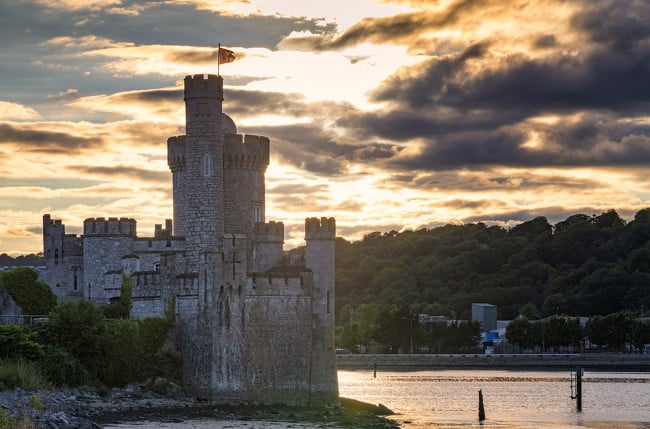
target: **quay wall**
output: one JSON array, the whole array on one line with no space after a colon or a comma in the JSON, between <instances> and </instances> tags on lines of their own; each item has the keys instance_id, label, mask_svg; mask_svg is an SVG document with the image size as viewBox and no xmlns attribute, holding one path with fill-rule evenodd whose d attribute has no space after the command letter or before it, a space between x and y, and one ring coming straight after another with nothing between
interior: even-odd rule
<instances>
[{"instance_id":1,"label":"quay wall","mask_svg":"<svg viewBox=\"0 0 650 429\"><path fill-rule=\"evenodd\" d=\"M547 370L569 370L581 367L586 369L616 371L650 371L650 354L496 354L490 355L478 354L337 354L338 369L349 370L373 370L375 366L380 370L412 371L421 370L468 369L524 369Z\"/></svg>"}]
</instances>

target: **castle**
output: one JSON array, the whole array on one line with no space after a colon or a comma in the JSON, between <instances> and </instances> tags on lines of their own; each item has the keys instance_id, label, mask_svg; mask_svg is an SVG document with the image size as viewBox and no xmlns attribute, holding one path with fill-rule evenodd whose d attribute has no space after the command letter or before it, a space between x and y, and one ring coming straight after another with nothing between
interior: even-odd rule
<instances>
[{"instance_id":1,"label":"castle","mask_svg":"<svg viewBox=\"0 0 650 429\"><path fill-rule=\"evenodd\" d=\"M265 222L265 172L269 162L269 138L238 134L234 121L222 112L223 78L215 75L185 76L186 134L167 139L168 161L173 183L173 219L156 226L153 237L138 237L134 218L92 218L84 220L83 235L66 234L64 225L47 214L43 216L44 253L47 267L46 280L60 300L85 299L98 303L108 303L119 298L123 272L133 277L132 318L161 316L171 304L176 313L176 347L183 359L184 380L196 397L212 400L238 400L303 404L334 401L339 397L333 339L334 321L334 262L335 220L331 218L307 218L305 224L305 255L286 262L283 250L284 226L281 222Z\"/></svg>"}]
</instances>

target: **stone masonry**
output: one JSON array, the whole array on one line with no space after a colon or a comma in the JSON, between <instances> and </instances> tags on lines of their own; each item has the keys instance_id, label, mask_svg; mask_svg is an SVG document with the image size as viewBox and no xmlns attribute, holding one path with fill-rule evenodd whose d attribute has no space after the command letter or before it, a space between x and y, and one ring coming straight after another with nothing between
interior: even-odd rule
<instances>
[{"instance_id":1,"label":"stone masonry","mask_svg":"<svg viewBox=\"0 0 650 429\"><path fill-rule=\"evenodd\" d=\"M234 121L222 111L223 79L214 75L195 75L185 77L186 134L168 138L168 164L172 174L173 219L156 226L153 237L138 237L136 220L128 218L89 218L84 223L84 233L80 237L65 233L65 226L47 214L43 216L44 251L47 267L47 281L61 300L86 299L103 304L119 299L122 273L132 275L134 283L132 318L163 316L166 307L174 306L176 317L176 349L183 359L185 383L197 397L217 401L253 401L300 404L337 401L338 391L333 335L334 323L334 248L336 228L334 218L307 218L305 224L305 257L288 264L283 252L284 226L282 222L265 222L265 172L269 162L269 138L238 134Z\"/></svg>"}]
</instances>

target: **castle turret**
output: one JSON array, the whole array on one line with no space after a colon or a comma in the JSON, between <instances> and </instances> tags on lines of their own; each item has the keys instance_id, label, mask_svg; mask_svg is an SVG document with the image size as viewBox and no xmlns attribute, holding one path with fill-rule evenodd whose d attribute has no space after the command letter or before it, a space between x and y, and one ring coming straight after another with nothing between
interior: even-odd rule
<instances>
[{"instance_id":1,"label":"castle turret","mask_svg":"<svg viewBox=\"0 0 650 429\"><path fill-rule=\"evenodd\" d=\"M60 219L53 220L49 214L44 214L43 219L43 249L46 265L45 280L60 300L81 297L83 278L83 257L80 238L73 234L66 234L64 225Z\"/></svg>"},{"instance_id":2,"label":"castle turret","mask_svg":"<svg viewBox=\"0 0 650 429\"><path fill-rule=\"evenodd\" d=\"M335 241L336 229L335 218L307 218L305 222L305 237L306 243L305 266L313 272L313 295L312 314L313 322L312 367L310 377L311 395L313 400L331 401L338 397L338 386L336 368L336 359L334 345L334 307L335 275Z\"/></svg>"},{"instance_id":3,"label":"castle turret","mask_svg":"<svg viewBox=\"0 0 650 429\"><path fill-rule=\"evenodd\" d=\"M174 217L175 235L182 235L186 238L188 253L187 257L188 271L195 271L199 252L203 249L215 249L218 243L218 239L224 232L223 177L223 143L222 120L223 80L220 76L212 75L185 76L184 85L184 95L186 111L186 134L184 138L176 137L168 141L168 161L173 173L174 193Z\"/></svg>"}]
</instances>

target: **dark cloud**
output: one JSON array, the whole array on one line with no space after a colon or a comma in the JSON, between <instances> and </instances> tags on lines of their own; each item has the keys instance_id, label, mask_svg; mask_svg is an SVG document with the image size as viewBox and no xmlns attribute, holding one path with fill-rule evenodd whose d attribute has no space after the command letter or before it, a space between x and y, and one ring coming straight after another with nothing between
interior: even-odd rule
<instances>
[{"instance_id":1,"label":"dark cloud","mask_svg":"<svg viewBox=\"0 0 650 429\"><path fill-rule=\"evenodd\" d=\"M515 210L499 212L494 212L487 216L474 216L463 219L464 222L471 223L479 222L490 223L509 224L514 225L523 222L529 221L537 217L542 216L547 218L548 222L552 225L565 220L569 217L578 213L582 213L590 215L603 213L604 209L589 206L575 207L569 208L557 206L548 206L529 210Z\"/></svg>"},{"instance_id":2,"label":"dark cloud","mask_svg":"<svg viewBox=\"0 0 650 429\"><path fill-rule=\"evenodd\" d=\"M533 46L536 48L541 49L552 48L557 46L558 44L556 37L553 35L544 35L537 38L533 41Z\"/></svg>"},{"instance_id":3,"label":"dark cloud","mask_svg":"<svg viewBox=\"0 0 650 429\"><path fill-rule=\"evenodd\" d=\"M364 142L357 144L350 144L341 142L339 137L326 131L320 124L299 124L297 125L253 127L246 133L258 134L268 136L271 140L272 150L288 163L311 172L328 175L338 175L346 172L348 161L356 161L371 162L375 160L388 158L399 152L402 148L395 145Z\"/></svg>"},{"instance_id":4,"label":"dark cloud","mask_svg":"<svg viewBox=\"0 0 650 429\"><path fill-rule=\"evenodd\" d=\"M157 104L164 103L169 103L172 107L180 102L178 101L183 99L183 89L159 89L157 90L147 90L119 93L111 96L111 99L121 102L130 103L128 102L145 103L153 103Z\"/></svg>"},{"instance_id":5,"label":"dark cloud","mask_svg":"<svg viewBox=\"0 0 650 429\"><path fill-rule=\"evenodd\" d=\"M93 137L80 137L68 133L51 131L47 131L32 129L33 125L19 126L0 123L0 144L9 143L18 145L21 151L25 152L53 154L63 154L83 150L92 150L100 147L104 144L101 139Z\"/></svg>"},{"instance_id":6,"label":"dark cloud","mask_svg":"<svg viewBox=\"0 0 650 429\"><path fill-rule=\"evenodd\" d=\"M67 169L78 173L98 176L111 177L121 177L134 178L143 181L159 183L158 182L171 182L171 174L167 171L160 171L124 166L112 166L108 167L102 166L77 166L75 167L67 167Z\"/></svg>"},{"instance_id":7,"label":"dark cloud","mask_svg":"<svg viewBox=\"0 0 650 429\"><path fill-rule=\"evenodd\" d=\"M336 37L332 37L329 32L320 32L321 35L290 38L283 40L280 46L286 48L309 50L323 50L338 49L356 45L362 43L387 43L411 45L414 38L437 29L453 28L457 30L465 26L475 25L481 22L485 17L496 16L505 12L510 8L527 4L518 1L490 0L458 0L451 3L443 10L422 9L415 12L399 14L387 17L373 18L366 18L355 24ZM430 6L430 1L412 2L420 6Z\"/></svg>"},{"instance_id":8,"label":"dark cloud","mask_svg":"<svg viewBox=\"0 0 650 429\"><path fill-rule=\"evenodd\" d=\"M285 184L273 185L267 186L267 193L269 193L286 196L287 195L305 195L303 194L312 195L316 195L320 194L325 195L329 192L329 187L325 185L310 186L296 183L290 184L283 183Z\"/></svg>"},{"instance_id":9,"label":"dark cloud","mask_svg":"<svg viewBox=\"0 0 650 429\"><path fill-rule=\"evenodd\" d=\"M647 20L650 15L650 4L645 0L627 0L623 2L619 0L601 0L597 1L581 0L582 9L575 14L570 21L573 27L588 34L594 42L605 45L614 51L627 51L636 47L640 44L645 44L647 49L647 43L650 36L650 27Z\"/></svg>"}]
</instances>

